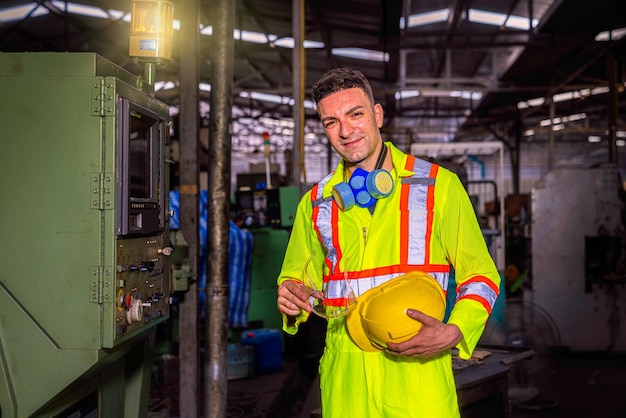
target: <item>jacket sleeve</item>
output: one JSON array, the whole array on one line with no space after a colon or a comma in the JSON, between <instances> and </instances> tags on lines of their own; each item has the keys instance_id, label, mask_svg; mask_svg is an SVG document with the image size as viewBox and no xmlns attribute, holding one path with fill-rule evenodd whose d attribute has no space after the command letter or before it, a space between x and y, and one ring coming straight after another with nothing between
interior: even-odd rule
<instances>
[{"instance_id":1,"label":"jacket sleeve","mask_svg":"<svg viewBox=\"0 0 626 418\"><path fill-rule=\"evenodd\" d=\"M468 195L457 176L444 170L443 176L437 176L437 188L443 187L445 203L439 208L441 219L439 232L449 260L454 268L456 284L456 302L451 312L448 323L457 325L463 334L463 338L457 347L461 358L469 359L481 336L488 318L499 293L500 275L490 254L476 217L475 212Z\"/></svg>"},{"instance_id":2,"label":"jacket sleeve","mask_svg":"<svg viewBox=\"0 0 626 418\"><path fill-rule=\"evenodd\" d=\"M309 257L314 256L310 266L321 266L324 258L324 254L312 222L311 193L310 191L303 196L298 205L293 225L282 266L277 282L278 286L288 280L293 280L302 283L303 279L304 266ZM303 310L297 317L291 318L286 315L282 314L283 324L283 330L287 333L292 335L296 333L300 324L308 319L309 313ZM321 286L321 271L317 272L312 267L308 271Z\"/></svg>"}]
</instances>

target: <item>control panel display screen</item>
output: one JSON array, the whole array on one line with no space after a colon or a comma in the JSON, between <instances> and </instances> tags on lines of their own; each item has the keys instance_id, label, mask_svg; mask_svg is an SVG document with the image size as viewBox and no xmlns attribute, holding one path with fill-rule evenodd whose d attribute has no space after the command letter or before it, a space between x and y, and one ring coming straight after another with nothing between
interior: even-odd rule
<instances>
[{"instance_id":1,"label":"control panel display screen","mask_svg":"<svg viewBox=\"0 0 626 418\"><path fill-rule=\"evenodd\" d=\"M151 188L150 161L151 149L150 151L151 143L150 137L154 120L131 109L130 115L131 117L129 141L130 163L129 169L130 171L130 197L142 199L150 198L152 194Z\"/></svg>"}]
</instances>

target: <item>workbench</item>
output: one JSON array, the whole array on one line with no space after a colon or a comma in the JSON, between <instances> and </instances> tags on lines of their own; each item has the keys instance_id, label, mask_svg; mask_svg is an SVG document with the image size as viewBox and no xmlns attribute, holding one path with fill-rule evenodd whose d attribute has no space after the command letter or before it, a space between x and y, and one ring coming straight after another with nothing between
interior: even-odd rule
<instances>
[{"instance_id":1,"label":"workbench","mask_svg":"<svg viewBox=\"0 0 626 418\"><path fill-rule=\"evenodd\" d=\"M534 351L529 349L519 350L513 350L506 348L486 347L482 350L490 351L490 355L479 361L469 360L465 368L459 369L455 368L455 378L460 409L462 418L481 418L485 417L496 418L508 418L510 410L508 395L508 388L507 377L509 369L509 365L517 361L532 357Z\"/></svg>"}]
</instances>

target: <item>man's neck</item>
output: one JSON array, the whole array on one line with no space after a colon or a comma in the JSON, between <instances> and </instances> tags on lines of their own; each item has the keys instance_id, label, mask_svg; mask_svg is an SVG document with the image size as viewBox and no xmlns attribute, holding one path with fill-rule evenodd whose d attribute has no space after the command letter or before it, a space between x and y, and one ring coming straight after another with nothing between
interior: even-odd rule
<instances>
[{"instance_id":1,"label":"man's neck","mask_svg":"<svg viewBox=\"0 0 626 418\"><path fill-rule=\"evenodd\" d=\"M344 169L345 177L349 179L354 171L358 168L361 168L366 171L369 172L373 171L378 168L382 168L387 170L391 170L392 166L390 154L389 152L385 152L386 146L381 142L380 147L375 151L373 155L364 160L357 163L349 163L344 160ZM375 160L372 156L376 156Z\"/></svg>"}]
</instances>

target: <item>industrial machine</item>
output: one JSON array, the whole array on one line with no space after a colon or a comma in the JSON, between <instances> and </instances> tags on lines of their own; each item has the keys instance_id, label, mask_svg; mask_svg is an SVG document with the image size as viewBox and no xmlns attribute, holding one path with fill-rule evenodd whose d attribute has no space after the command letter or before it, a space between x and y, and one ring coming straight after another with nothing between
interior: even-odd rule
<instances>
[{"instance_id":1,"label":"industrial machine","mask_svg":"<svg viewBox=\"0 0 626 418\"><path fill-rule=\"evenodd\" d=\"M484 236L490 253L497 267L502 272L505 268L505 257L504 244L506 239L504 217L499 215L504 213L504 196L502 192L504 175L504 152L502 143L497 141L484 141L486 142L424 143L412 143L410 150L411 155L431 160L456 173L465 186L474 206Z\"/></svg>"},{"instance_id":2,"label":"industrial machine","mask_svg":"<svg viewBox=\"0 0 626 418\"><path fill-rule=\"evenodd\" d=\"M167 176L168 107L154 98L152 86L94 53L1 53L0 58L0 123L2 127L0 161L0 229L4 238L0 241L0 412L1 418L52 416L139 417L146 414L152 361L150 345L156 326L169 318L169 261Z\"/></svg>"},{"instance_id":3,"label":"industrial machine","mask_svg":"<svg viewBox=\"0 0 626 418\"><path fill-rule=\"evenodd\" d=\"M285 186L269 189L256 189L244 186L239 188L236 192L235 217L244 227L249 229L253 235L254 248L252 257L251 290L248 317L250 323L272 329L282 329L282 319L276 308L277 300L277 288L276 281L280 272L290 233L289 229L293 224L297 205L300 199L299 187Z\"/></svg>"},{"instance_id":4,"label":"industrial machine","mask_svg":"<svg viewBox=\"0 0 626 418\"><path fill-rule=\"evenodd\" d=\"M624 228L624 189L616 165L608 165L591 168L558 168L547 173L532 189L532 289L527 298L540 307L553 319L560 333L562 344L573 351L607 351L626 352L626 322L621 311L626 303L626 238Z\"/></svg>"}]
</instances>

